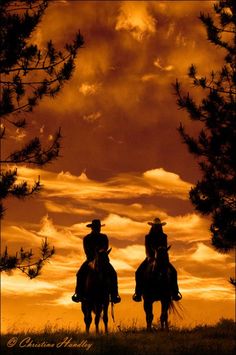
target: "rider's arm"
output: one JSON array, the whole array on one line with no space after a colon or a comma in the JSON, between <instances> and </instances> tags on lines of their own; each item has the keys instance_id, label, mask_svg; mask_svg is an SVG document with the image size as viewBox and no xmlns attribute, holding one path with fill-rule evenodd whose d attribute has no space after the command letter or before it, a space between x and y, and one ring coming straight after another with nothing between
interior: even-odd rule
<instances>
[{"instance_id":1,"label":"rider's arm","mask_svg":"<svg viewBox=\"0 0 236 355\"><path fill-rule=\"evenodd\" d=\"M88 241L86 237L84 237L83 241L83 245L84 251L87 257L88 257L89 253L89 248Z\"/></svg>"},{"instance_id":2,"label":"rider's arm","mask_svg":"<svg viewBox=\"0 0 236 355\"><path fill-rule=\"evenodd\" d=\"M167 240L167 235L163 233L163 246L167 248L168 245Z\"/></svg>"},{"instance_id":3,"label":"rider's arm","mask_svg":"<svg viewBox=\"0 0 236 355\"><path fill-rule=\"evenodd\" d=\"M109 247L109 241L107 235L104 234L103 244L104 250L106 250L107 251Z\"/></svg>"},{"instance_id":4,"label":"rider's arm","mask_svg":"<svg viewBox=\"0 0 236 355\"><path fill-rule=\"evenodd\" d=\"M146 235L145 238L145 246L146 256L149 257L150 257L150 245L148 235Z\"/></svg>"}]
</instances>

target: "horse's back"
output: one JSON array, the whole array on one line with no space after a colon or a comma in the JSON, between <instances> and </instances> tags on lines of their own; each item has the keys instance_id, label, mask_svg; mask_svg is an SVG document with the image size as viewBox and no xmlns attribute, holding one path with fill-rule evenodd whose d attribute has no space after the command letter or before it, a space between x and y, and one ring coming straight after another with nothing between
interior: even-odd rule
<instances>
[{"instance_id":1,"label":"horse's back","mask_svg":"<svg viewBox=\"0 0 236 355\"><path fill-rule=\"evenodd\" d=\"M93 271L92 269L88 271L85 284L84 296L87 301L91 303L109 304L109 290L108 283L106 278L100 278L98 273L94 270Z\"/></svg>"},{"instance_id":2,"label":"horse's back","mask_svg":"<svg viewBox=\"0 0 236 355\"><path fill-rule=\"evenodd\" d=\"M164 298L171 298L171 283L170 272L168 268L164 269L160 269L157 267L153 269L148 265L146 269L143 286L143 295L145 299L149 298L155 300L160 300Z\"/></svg>"}]
</instances>

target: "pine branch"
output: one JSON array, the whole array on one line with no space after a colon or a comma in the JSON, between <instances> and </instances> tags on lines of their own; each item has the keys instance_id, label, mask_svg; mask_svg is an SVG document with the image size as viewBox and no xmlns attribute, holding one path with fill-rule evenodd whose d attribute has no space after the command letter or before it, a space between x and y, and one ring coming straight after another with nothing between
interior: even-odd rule
<instances>
[{"instance_id":1,"label":"pine branch","mask_svg":"<svg viewBox=\"0 0 236 355\"><path fill-rule=\"evenodd\" d=\"M187 144L190 153L191 153L197 156L201 156L205 155L205 153L203 149L200 146L196 139L195 139L187 134L183 125L180 123L178 130L182 138L184 143Z\"/></svg>"},{"instance_id":2,"label":"pine branch","mask_svg":"<svg viewBox=\"0 0 236 355\"><path fill-rule=\"evenodd\" d=\"M202 111L201 106L197 106L194 101L192 97L191 97L188 92L186 96L182 95L181 90L181 85L177 79L175 84L173 84L173 85L175 92L176 97L177 95L177 103L180 109L186 109L190 115L190 118L194 120L198 120L204 122L207 118L207 117Z\"/></svg>"},{"instance_id":3,"label":"pine branch","mask_svg":"<svg viewBox=\"0 0 236 355\"><path fill-rule=\"evenodd\" d=\"M29 67L24 64L24 61L19 67L11 68L4 68L4 70L1 70L0 73L8 75L11 73L16 72L18 73L18 76L23 70L24 75L29 72L36 71L41 71L45 72L54 68L65 62L70 58L74 59L76 55L77 51L77 49L82 47L84 43L84 40L79 30L79 32L76 35L74 42L71 45L67 44L66 47L68 54L64 54L64 55L60 52L56 52L53 46L51 41L48 42L48 45L49 51L47 51L44 61L42 61L42 66L38 67L38 65L36 66ZM38 56L37 57L38 60L39 51L36 45L35 48L35 52L34 56ZM50 62L51 63L45 66L45 62L48 57L49 57ZM54 60L57 56L61 59L57 61Z\"/></svg>"},{"instance_id":4,"label":"pine branch","mask_svg":"<svg viewBox=\"0 0 236 355\"><path fill-rule=\"evenodd\" d=\"M48 149L42 149L41 142L37 137L32 140L22 149L11 154L6 160L2 160L1 163L11 163L20 164L24 163L33 164L41 166L46 164L58 157L60 146L60 142L62 138L60 128L56 134L55 133L54 139L52 143Z\"/></svg>"},{"instance_id":5,"label":"pine branch","mask_svg":"<svg viewBox=\"0 0 236 355\"><path fill-rule=\"evenodd\" d=\"M41 71L45 72L45 71L53 68L59 65L69 58L70 58L71 54L66 55L64 58L57 62L46 66L38 67L32 66L34 67L24 67L23 65L20 67L15 68L11 69L8 70L7 68L4 73L5 74L9 74L17 71L18 73L22 71L25 73L32 71Z\"/></svg>"},{"instance_id":6,"label":"pine branch","mask_svg":"<svg viewBox=\"0 0 236 355\"><path fill-rule=\"evenodd\" d=\"M31 279L37 277L40 273L44 264L49 261L49 260L55 253L55 247L50 248L50 247L46 237L42 242L40 250L40 257L35 260L32 250L26 251L22 248L13 256L8 254L8 248L6 247L4 252L0 259L0 272L4 272L11 273L16 269L20 270L24 273Z\"/></svg>"},{"instance_id":7,"label":"pine branch","mask_svg":"<svg viewBox=\"0 0 236 355\"><path fill-rule=\"evenodd\" d=\"M17 169L13 169L15 170L2 170L0 174L0 199L2 200L6 198L10 195L13 195L19 198L24 198L35 193L39 191L41 187L40 178L39 176L37 182L36 180L33 186L31 186L26 182L24 181L20 183L17 183Z\"/></svg>"},{"instance_id":8,"label":"pine branch","mask_svg":"<svg viewBox=\"0 0 236 355\"><path fill-rule=\"evenodd\" d=\"M23 182L19 184L15 184L12 188L8 190L8 193L13 196L18 198L19 199L23 199L32 195L40 191L42 185L41 185L40 181L40 177L38 177L38 179L33 186L29 186L24 180Z\"/></svg>"},{"instance_id":9,"label":"pine branch","mask_svg":"<svg viewBox=\"0 0 236 355\"><path fill-rule=\"evenodd\" d=\"M43 81L41 80L39 81L33 81L25 82L21 82L21 85L39 85L43 83ZM0 84L8 85L12 86L16 86L17 85L13 82L9 81L1 81L0 79ZM56 79L52 79L47 81L48 85L52 84L57 81L58 81L57 77Z\"/></svg>"},{"instance_id":10,"label":"pine branch","mask_svg":"<svg viewBox=\"0 0 236 355\"><path fill-rule=\"evenodd\" d=\"M228 70L226 66L224 66L220 74L220 78L217 82L215 79L217 74L214 72L211 73L211 80L207 80L207 78L206 77L202 77L198 78L197 75L197 71L196 67L192 64L189 69L188 74L188 75L193 81L194 86L196 86L200 87L204 89L208 89L211 91L213 91L221 93L235 95L236 93L236 89L235 91L231 88L235 87L232 83L231 79L232 75L230 77ZM230 89L229 91L221 86L224 79L226 76Z\"/></svg>"},{"instance_id":11,"label":"pine branch","mask_svg":"<svg viewBox=\"0 0 236 355\"><path fill-rule=\"evenodd\" d=\"M44 11L48 5L48 0L35 0L27 1L19 0L21 1L12 2L8 2L6 11L10 13L10 12L27 11L32 11L36 9L41 10L39 11ZM20 7L20 6L25 3L25 7ZM31 5L34 4L36 5Z\"/></svg>"},{"instance_id":12,"label":"pine branch","mask_svg":"<svg viewBox=\"0 0 236 355\"><path fill-rule=\"evenodd\" d=\"M235 287L236 287L236 278L234 277L230 277L229 282L231 284Z\"/></svg>"}]
</instances>

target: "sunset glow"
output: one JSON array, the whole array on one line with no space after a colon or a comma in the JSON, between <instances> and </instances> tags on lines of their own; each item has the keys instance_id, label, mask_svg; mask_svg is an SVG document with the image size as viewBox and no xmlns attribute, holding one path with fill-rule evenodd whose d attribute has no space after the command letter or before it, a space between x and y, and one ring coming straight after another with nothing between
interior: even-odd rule
<instances>
[{"instance_id":1,"label":"sunset glow","mask_svg":"<svg viewBox=\"0 0 236 355\"><path fill-rule=\"evenodd\" d=\"M7 153L13 144L23 145L32 135L37 134L48 144L57 127L61 127L63 137L61 155L58 160L42 169L25 166L17 167L19 180L34 183L39 177L44 189L37 195L24 201L9 199L6 203L6 212L2 225L2 251L7 244L9 253L14 254L22 246L27 250L32 248L36 255L45 236L51 246L55 246L56 253L44 267L40 276L31 281L19 271L10 276L4 273L1 277L2 295L2 330L6 331L13 326L23 329L37 326L35 319L41 314L38 326L42 327L49 321L53 323L59 318L58 324L83 325L80 306L70 301L75 288L75 274L85 258L83 247L83 238L91 230L85 226L95 218L99 218L105 225L101 231L108 235L111 248L110 260L117 272L122 303L116 306L117 322L128 323L137 318L139 326L145 324L142 303L136 304L132 300L135 284L134 273L145 257L144 239L150 227L147 223L157 217L167 223L163 230L168 236L170 260L177 270L185 315L180 325L191 325L204 322L212 323L223 317L234 318L234 288L228 281L235 272L234 253L220 254L210 244L210 219L200 215L195 211L188 198L189 191L201 175L193 156L189 154L177 131L180 120L194 134L198 129L185 112L178 110L172 86L177 77L190 90L194 90L187 76L188 67L195 62L203 76L220 66L222 54L207 41L204 29L198 18L200 12L212 12L213 1L66 1L51 1L40 24L31 39L43 47L46 40L52 39L58 47L70 40L79 28L85 39L85 45L79 52L75 70L71 79L55 99L44 99L32 113L28 114L29 126L25 132L19 129L13 130L3 151Z\"/></svg>"}]
</instances>

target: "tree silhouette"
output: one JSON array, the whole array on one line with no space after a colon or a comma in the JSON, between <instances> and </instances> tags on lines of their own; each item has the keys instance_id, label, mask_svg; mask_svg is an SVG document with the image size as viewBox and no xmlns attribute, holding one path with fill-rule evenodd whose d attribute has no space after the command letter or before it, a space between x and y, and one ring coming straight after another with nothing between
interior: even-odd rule
<instances>
[{"instance_id":1,"label":"tree silhouette","mask_svg":"<svg viewBox=\"0 0 236 355\"><path fill-rule=\"evenodd\" d=\"M210 215L212 223L210 229L212 236L212 244L218 251L227 252L235 247L236 223L236 161L235 157L236 147L236 54L236 3L232 0L222 0L214 5L215 17L201 13L199 17L206 29L209 41L226 52L224 59L224 64L219 71L212 71L209 77L198 76L196 65L191 65L188 75L192 79L194 86L202 89L205 96L198 105L189 93L183 94L181 86L178 79L174 86L179 108L187 111L192 121L201 121L202 127L197 138L189 135L182 124L180 124L179 131L184 143L188 146L189 151L197 158L202 174L202 178L190 191L190 199L197 211L204 215Z\"/></svg>"},{"instance_id":2,"label":"tree silhouette","mask_svg":"<svg viewBox=\"0 0 236 355\"><path fill-rule=\"evenodd\" d=\"M229 282L231 284L235 287L236 287L236 278L234 277L230 277Z\"/></svg>"},{"instance_id":3,"label":"tree silhouette","mask_svg":"<svg viewBox=\"0 0 236 355\"><path fill-rule=\"evenodd\" d=\"M39 137L34 137L23 146L12 150L7 156L2 156L2 145L9 137L8 132L13 128L17 130L26 130L30 114L36 105L46 96L53 98L61 89L66 81L70 79L75 65L75 60L78 50L85 43L79 31L71 44L66 44L63 50L57 50L50 39L43 49L39 48L37 44L32 43L32 34L41 20L49 2L45 0L24 0L26 1L0 0L0 21L1 25L0 38L0 153L0 220L4 214L3 200L10 196L22 199L38 192L41 188L40 177L31 185L25 181L19 181L16 167L21 164L28 164L42 167L58 157L61 139L60 129L55 133L50 142L50 146L43 146ZM14 256L9 256L7 248L0 259L0 271L8 271L18 268L32 278L38 275L44 262L54 254L54 248L50 249L46 239L42 244L40 251L41 255L37 261L33 261L33 255L32 250L25 252L23 248Z\"/></svg>"}]
</instances>

